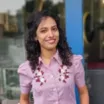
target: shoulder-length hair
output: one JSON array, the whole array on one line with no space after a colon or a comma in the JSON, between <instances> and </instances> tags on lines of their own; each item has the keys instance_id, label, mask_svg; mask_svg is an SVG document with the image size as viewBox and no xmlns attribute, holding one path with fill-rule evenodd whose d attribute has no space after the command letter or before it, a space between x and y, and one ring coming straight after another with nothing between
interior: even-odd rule
<instances>
[{"instance_id":1,"label":"shoulder-length hair","mask_svg":"<svg viewBox=\"0 0 104 104\"><path fill-rule=\"evenodd\" d=\"M62 29L60 25L60 18L57 16L53 14L49 11L44 10L44 11L33 12L29 17L27 23L27 35L25 41L25 45L27 57L27 60L29 60L31 68L33 69L31 70L35 70L36 68L39 64L39 59L38 61L40 54L40 47L39 42L35 40L36 35L36 31L43 17L50 17L54 19L57 25L57 27L59 31L59 41L57 45L57 49L59 53L60 58L61 58L63 66L64 65L71 66L71 61L70 61L72 54L71 49L68 45L66 38L65 32Z\"/></svg>"}]
</instances>

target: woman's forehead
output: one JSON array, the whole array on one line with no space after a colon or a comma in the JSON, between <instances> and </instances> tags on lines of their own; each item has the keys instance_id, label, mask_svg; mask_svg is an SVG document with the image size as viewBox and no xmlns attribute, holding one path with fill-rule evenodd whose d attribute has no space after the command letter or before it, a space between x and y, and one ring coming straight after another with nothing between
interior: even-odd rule
<instances>
[{"instance_id":1,"label":"woman's forehead","mask_svg":"<svg viewBox=\"0 0 104 104\"><path fill-rule=\"evenodd\" d=\"M56 21L51 17L43 17L38 27L40 27L41 29L41 27L54 26L56 25Z\"/></svg>"}]
</instances>

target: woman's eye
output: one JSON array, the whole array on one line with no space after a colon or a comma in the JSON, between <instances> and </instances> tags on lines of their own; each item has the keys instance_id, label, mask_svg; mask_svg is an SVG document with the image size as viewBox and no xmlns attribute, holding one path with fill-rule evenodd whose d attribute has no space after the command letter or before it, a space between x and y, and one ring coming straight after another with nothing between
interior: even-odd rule
<instances>
[{"instance_id":1,"label":"woman's eye","mask_svg":"<svg viewBox=\"0 0 104 104\"><path fill-rule=\"evenodd\" d=\"M57 31L57 28L54 28L51 30L56 31Z\"/></svg>"},{"instance_id":2,"label":"woman's eye","mask_svg":"<svg viewBox=\"0 0 104 104\"><path fill-rule=\"evenodd\" d=\"M44 33L48 30L42 30L39 32Z\"/></svg>"}]
</instances>

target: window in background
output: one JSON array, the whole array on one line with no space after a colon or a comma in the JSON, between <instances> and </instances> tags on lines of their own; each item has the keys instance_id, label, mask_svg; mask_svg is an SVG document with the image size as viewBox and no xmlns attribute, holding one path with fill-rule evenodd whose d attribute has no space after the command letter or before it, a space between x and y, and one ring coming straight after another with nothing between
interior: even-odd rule
<instances>
[{"instance_id":1,"label":"window in background","mask_svg":"<svg viewBox=\"0 0 104 104\"><path fill-rule=\"evenodd\" d=\"M64 7L65 9L64 1L62 0L11 0L9 1L5 0L1 0L0 3L0 103L3 104L16 104L19 102L19 98L20 92L18 79L17 70L18 67L26 58L24 46L24 38L26 31L26 21L29 14L33 12L33 11L45 9L49 10L55 14L55 15L57 14L60 16L61 20L61 25L64 29L65 22ZM31 95L31 101L32 99L32 93Z\"/></svg>"},{"instance_id":2,"label":"window in background","mask_svg":"<svg viewBox=\"0 0 104 104\"><path fill-rule=\"evenodd\" d=\"M19 98L20 92L18 79L17 70L18 65L24 61L25 59L24 41L25 28L24 23L24 11L25 1L23 0L13 0L9 1L5 0L0 0L0 104L17 104L19 102Z\"/></svg>"},{"instance_id":3,"label":"window in background","mask_svg":"<svg viewBox=\"0 0 104 104\"><path fill-rule=\"evenodd\" d=\"M96 68L94 69L99 68L104 69L104 62L103 64L104 60L104 1L102 0L84 0L84 12L83 16L84 22L84 39L85 45L84 43L85 48L84 46L85 50L85 55L88 65L89 68L93 69Z\"/></svg>"},{"instance_id":4,"label":"window in background","mask_svg":"<svg viewBox=\"0 0 104 104\"><path fill-rule=\"evenodd\" d=\"M90 98L90 104L104 104L104 85L103 81L104 77L104 0L84 0L83 10L83 14L84 32L84 53L86 66L86 70L87 74L86 81L88 86Z\"/></svg>"}]
</instances>

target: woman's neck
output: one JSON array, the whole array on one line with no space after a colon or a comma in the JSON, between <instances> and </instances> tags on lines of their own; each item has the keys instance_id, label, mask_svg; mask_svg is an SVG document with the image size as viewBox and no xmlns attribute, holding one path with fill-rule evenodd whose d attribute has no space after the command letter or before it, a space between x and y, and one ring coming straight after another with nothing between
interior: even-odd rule
<instances>
[{"instance_id":1,"label":"woman's neck","mask_svg":"<svg viewBox=\"0 0 104 104\"><path fill-rule=\"evenodd\" d=\"M43 61L45 64L49 64L52 57L56 52L56 49L52 50L42 50L41 53L41 57L43 60Z\"/></svg>"}]
</instances>

